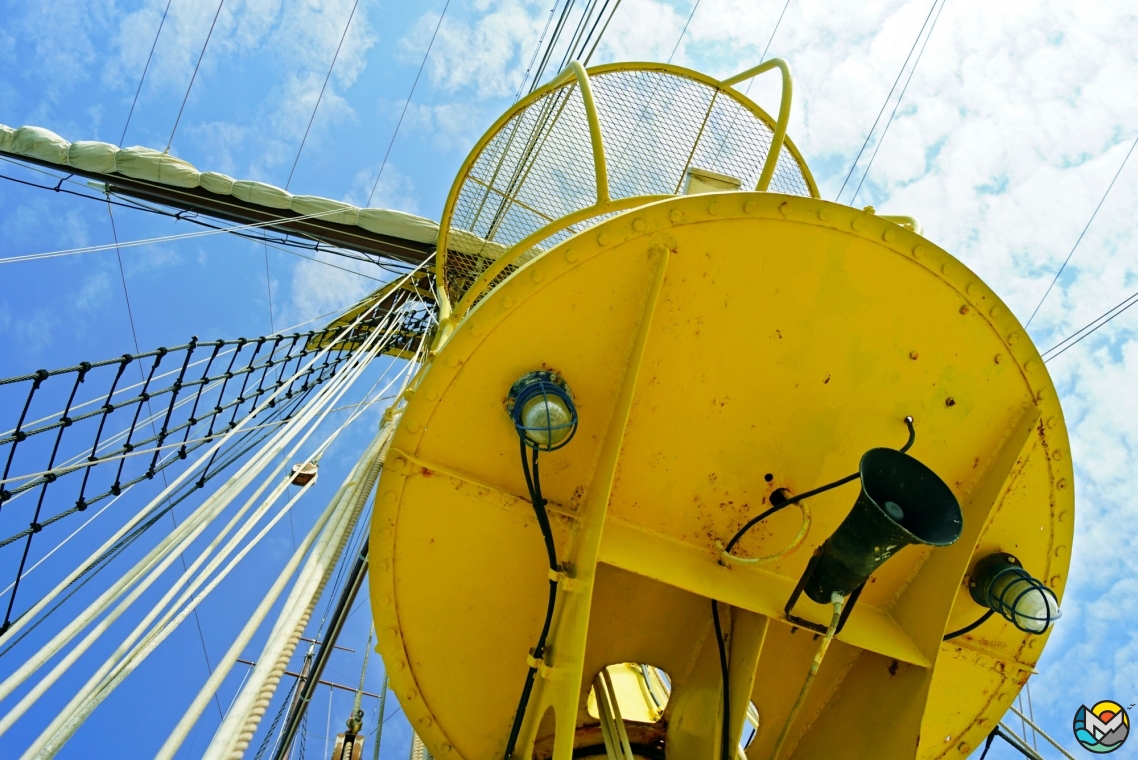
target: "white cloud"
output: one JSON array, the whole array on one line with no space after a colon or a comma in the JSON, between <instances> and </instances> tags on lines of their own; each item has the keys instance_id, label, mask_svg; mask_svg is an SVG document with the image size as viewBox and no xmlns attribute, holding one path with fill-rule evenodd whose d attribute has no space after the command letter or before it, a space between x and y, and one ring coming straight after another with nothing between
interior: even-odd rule
<instances>
[{"instance_id":1,"label":"white cloud","mask_svg":"<svg viewBox=\"0 0 1138 760\"><path fill-rule=\"evenodd\" d=\"M469 88L479 98L513 96L521 82L522 75L548 14L542 5L506 0L494 6L485 2L486 13L472 22L452 16L445 18L438 31L427 65L427 70L433 84L447 93ZM420 18L409 35L400 41L406 63L419 66L439 20L439 14L427 13Z\"/></svg>"}]
</instances>

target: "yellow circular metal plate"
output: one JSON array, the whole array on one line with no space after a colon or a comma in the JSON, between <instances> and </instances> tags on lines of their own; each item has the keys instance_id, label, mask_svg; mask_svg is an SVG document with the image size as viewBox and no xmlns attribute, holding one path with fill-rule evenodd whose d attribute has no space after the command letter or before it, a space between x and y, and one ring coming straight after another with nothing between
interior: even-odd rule
<instances>
[{"instance_id":1,"label":"yellow circular metal plate","mask_svg":"<svg viewBox=\"0 0 1138 760\"><path fill-rule=\"evenodd\" d=\"M587 581L568 593L591 609L583 651L553 637L548 682L577 678L580 725L590 723L584 705L593 676L608 663L645 662L667 670L677 691L697 692L711 624L708 598L763 621L751 694L763 721L747 756L767 758L817 646L783 619L783 606L813 551L841 523L857 495L855 483L809 499L810 525L801 542L799 510L785 510L747 535L735 553L774 560L728 568L718 564L721 545L781 487L798 494L855 471L864 450L906 442L905 415L915 417L917 440L911 452L950 485L964 510L964 536L949 548L907 547L877 571L827 658L783 757L964 757L989 733L1036 663L1047 636L1028 637L997 617L966 637L940 641L984 612L969 598L965 574L978 557L1003 549L1061 595L1073 531L1073 481L1065 426L1050 377L1026 334L997 296L959 261L913 232L861 211L813 199L761 192L679 197L622 214L569 240L518 270L473 310L434 359L405 408L379 484L371 540L371 594L379 642L395 690L413 726L438 758L500 758L545 609L548 581L543 545L522 477L517 436L503 409L506 392L518 377L532 369L553 369L569 382L580 412L580 429L570 446L539 458L560 557L570 558L591 535L597 542L596 568L569 568ZM795 612L824 622L827 610L803 601ZM537 731L539 757L551 740L549 719Z\"/></svg>"}]
</instances>

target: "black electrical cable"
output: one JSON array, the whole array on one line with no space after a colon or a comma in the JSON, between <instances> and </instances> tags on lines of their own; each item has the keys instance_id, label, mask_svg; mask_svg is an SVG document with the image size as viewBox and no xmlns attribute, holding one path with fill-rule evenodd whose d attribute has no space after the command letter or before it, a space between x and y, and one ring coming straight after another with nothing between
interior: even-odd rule
<instances>
[{"instance_id":1,"label":"black electrical cable","mask_svg":"<svg viewBox=\"0 0 1138 760\"><path fill-rule=\"evenodd\" d=\"M725 547L725 552L729 554L745 534L756 525L781 510L814 496L850 482L860 477L859 471L838 480L787 499L756 516L743 525L734 535ZM730 694L729 673L725 644L720 625L717 602L712 601L713 615L722 671L722 684L724 712L723 725L723 760L732 760L732 756L726 753L729 739L729 708ZM915 429L912 417L907 415L904 419L909 435L907 441L898 451L905 454L915 442Z\"/></svg>"},{"instance_id":2,"label":"black electrical cable","mask_svg":"<svg viewBox=\"0 0 1138 760\"><path fill-rule=\"evenodd\" d=\"M527 486L537 521L542 532L550 569L549 592L546 613L541 632L532 653L533 660L539 662L543 659L547 638L550 630L556 602L559 568L551 525L545 507L547 502L542 496L538 463L538 449L532 449L532 476L526 453L528 448L523 437L520 442L521 460ZM505 760L510 760L514 752L537 672L537 665L531 665L527 673L504 754Z\"/></svg>"},{"instance_id":3,"label":"black electrical cable","mask_svg":"<svg viewBox=\"0 0 1138 760\"><path fill-rule=\"evenodd\" d=\"M977 628L989 619L994 614L994 610L989 609L978 619L972 623L962 628L947 634L943 637L942 641L947 641L970 632Z\"/></svg>"},{"instance_id":4,"label":"black electrical cable","mask_svg":"<svg viewBox=\"0 0 1138 760\"><path fill-rule=\"evenodd\" d=\"M730 750L730 695L729 668L724 636L722 630L717 601L713 599L711 603L714 627L717 641L723 687L723 718L721 724L721 760L734 760L734 754Z\"/></svg>"}]
</instances>

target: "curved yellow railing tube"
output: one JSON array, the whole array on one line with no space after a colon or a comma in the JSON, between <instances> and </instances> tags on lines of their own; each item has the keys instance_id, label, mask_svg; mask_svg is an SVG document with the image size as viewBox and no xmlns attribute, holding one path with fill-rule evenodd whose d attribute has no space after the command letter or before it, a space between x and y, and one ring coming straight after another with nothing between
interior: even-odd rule
<instances>
[{"instance_id":1,"label":"curved yellow railing tube","mask_svg":"<svg viewBox=\"0 0 1138 760\"><path fill-rule=\"evenodd\" d=\"M780 107L770 149L756 187L756 191L767 191L785 140L790 112L793 90L792 78L789 65L785 60L776 57L720 82L722 86L729 87L752 78L771 69L778 68L782 76L782 87Z\"/></svg>"},{"instance_id":2,"label":"curved yellow railing tube","mask_svg":"<svg viewBox=\"0 0 1138 760\"><path fill-rule=\"evenodd\" d=\"M558 84L574 76L581 91L589 128L594 161L597 201L595 205L599 206L609 202L609 187L603 138L589 77L583 65L575 60L569 63L566 68L555 81Z\"/></svg>"}]
</instances>

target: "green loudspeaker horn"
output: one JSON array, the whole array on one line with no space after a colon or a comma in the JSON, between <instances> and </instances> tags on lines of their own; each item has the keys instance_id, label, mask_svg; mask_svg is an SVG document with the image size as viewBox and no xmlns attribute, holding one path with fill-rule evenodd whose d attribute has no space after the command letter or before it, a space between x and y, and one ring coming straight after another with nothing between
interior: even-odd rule
<instances>
[{"instance_id":1,"label":"green loudspeaker horn","mask_svg":"<svg viewBox=\"0 0 1138 760\"><path fill-rule=\"evenodd\" d=\"M950 488L929 468L914 458L893 449L875 447L864 454L859 465L861 491L850 513L831 537L822 545L818 559L812 566L804 586L805 593L815 602L829 604L834 591L846 597L864 583L875 570L904 546L912 544L949 546L959 538L963 525L961 508Z\"/></svg>"}]
</instances>

